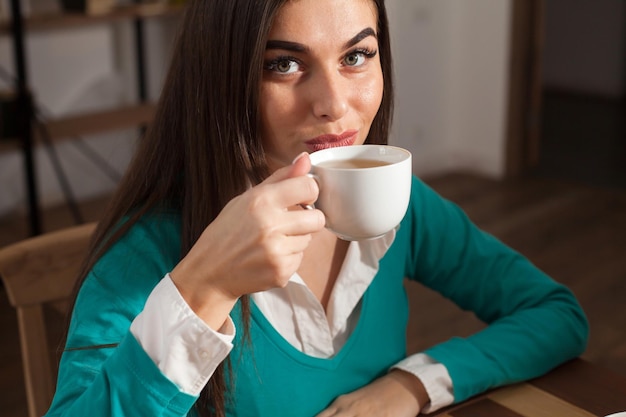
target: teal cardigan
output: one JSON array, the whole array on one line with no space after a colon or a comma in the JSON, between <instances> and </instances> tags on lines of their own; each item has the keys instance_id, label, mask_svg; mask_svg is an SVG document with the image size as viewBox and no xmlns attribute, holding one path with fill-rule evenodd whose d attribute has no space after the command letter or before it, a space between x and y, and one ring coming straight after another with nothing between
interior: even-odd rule
<instances>
[{"instance_id":1,"label":"teal cardigan","mask_svg":"<svg viewBox=\"0 0 626 417\"><path fill-rule=\"evenodd\" d=\"M522 256L474 226L456 205L443 199L418 179L414 178L410 206L391 247L380 262L380 270L363 297L359 322L341 351L330 359L313 358L295 349L276 332L253 303L250 325L250 344L243 342L239 304L231 314L239 330L230 357L233 369L231 400L228 406L228 416L312 416L324 409L336 397L369 383L406 356L406 328L409 310L403 280L409 278L432 288L490 325L468 338L452 338L424 352L445 365L452 379L455 403L494 387L534 377L583 352L588 336L587 321L577 301L568 289L549 278ZM162 374L129 332L130 323L141 310L152 288L180 259L180 220L178 214L162 214L145 217L104 255L89 274L81 289L74 309L65 351L61 361L56 394L47 416L186 416L197 399L182 392Z\"/></svg>"}]
</instances>

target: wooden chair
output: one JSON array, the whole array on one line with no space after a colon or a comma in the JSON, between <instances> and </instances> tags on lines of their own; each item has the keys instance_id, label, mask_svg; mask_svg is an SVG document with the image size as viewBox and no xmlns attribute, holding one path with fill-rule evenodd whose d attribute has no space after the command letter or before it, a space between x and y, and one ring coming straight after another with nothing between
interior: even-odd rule
<instances>
[{"instance_id":1,"label":"wooden chair","mask_svg":"<svg viewBox=\"0 0 626 417\"><path fill-rule=\"evenodd\" d=\"M89 240L95 228L95 222L34 237L0 248L0 273L11 305L16 308L29 414L30 417L40 417L48 410L54 393L56 381L56 374L51 365L51 354L44 316L44 305L66 306L73 291L80 265L85 256Z\"/></svg>"}]
</instances>

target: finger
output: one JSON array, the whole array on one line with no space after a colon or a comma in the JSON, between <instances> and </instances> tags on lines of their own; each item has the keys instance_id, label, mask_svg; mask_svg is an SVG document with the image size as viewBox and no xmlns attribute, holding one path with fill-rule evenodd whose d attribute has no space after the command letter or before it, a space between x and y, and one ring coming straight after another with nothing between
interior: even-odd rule
<instances>
[{"instance_id":1,"label":"finger","mask_svg":"<svg viewBox=\"0 0 626 417\"><path fill-rule=\"evenodd\" d=\"M291 165L292 170L291 173L294 176L299 176L307 174L311 168L311 163L309 153L303 152L297 156L294 160Z\"/></svg>"},{"instance_id":2,"label":"finger","mask_svg":"<svg viewBox=\"0 0 626 417\"><path fill-rule=\"evenodd\" d=\"M262 182L262 184L270 184L279 182L284 180L290 178L306 175L310 171L311 165L310 159L308 153L304 152L296 157L292 163L292 164L281 168L275 171L275 172Z\"/></svg>"},{"instance_id":3,"label":"finger","mask_svg":"<svg viewBox=\"0 0 626 417\"><path fill-rule=\"evenodd\" d=\"M319 193L319 187L316 181L312 178L308 176L298 176L291 178L285 179L279 182L268 184L263 184L262 188L267 194L268 199L281 208L287 208L298 205L305 204L309 204L317 200Z\"/></svg>"},{"instance_id":4,"label":"finger","mask_svg":"<svg viewBox=\"0 0 626 417\"><path fill-rule=\"evenodd\" d=\"M282 271L275 276L277 280L276 284L283 287L286 286L289 280L293 274L297 271L301 264L304 255L303 252L300 252L289 255L285 255L283 261L283 267Z\"/></svg>"},{"instance_id":5,"label":"finger","mask_svg":"<svg viewBox=\"0 0 626 417\"><path fill-rule=\"evenodd\" d=\"M292 164L293 169L291 173L296 176L303 176L309 173L312 165L309 154L305 152L303 152L295 158ZM312 188L314 191L314 195L309 199L305 201L301 201L297 204L303 205L302 204L308 205L313 203L317 199L319 192L319 185L316 180L313 180L315 184ZM314 184L307 180L310 188ZM312 178L307 176L307 178Z\"/></svg>"},{"instance_id":6,"label":"finger","mask_svg":"<svg viewBox=\"0 0 626 417\"><path fill-rule=\"evenodd\" d=\"M335 412L334 408L329 408L314 416L317 417L331 417L336 415L336 410Z\"/></svg>"},{"instance_id":7,"label":"finger","mask_svg":"<svg viewBox=\"0 0 626 417\"><path fill-rule=\"evenodd\" d=\"M297 235L293 236L283 235L274 237L273 246L271 252L273 256L288 256L304 252L309 245L312 239L311 234L306 234L304 235Z\"/></svg>"},{"instance_id":8,"label":"finger","mask_svg":"<svg viewBox=\"0 0 626 417\"><path fill-rule=\"evenodd\" d=\"M316 209L308 210L298 208L298 209L288 211L284 214L283 221L280 228L280 232L286 235L291 236L305 235L317 232L323 229L325 225L325 216L321 211Z\"/></svg>"},{"instance_id":9,"label":"finger","mask_svg":"<svg viewBox=\"0 0 626 417\"><path fill-rule=\"evenodd\" d=\"M298 254L304 252L310 244L312 238L310 234L308 235L286 236L285 244L287 247L290 254Z\"/></svg>"}]
</instances>

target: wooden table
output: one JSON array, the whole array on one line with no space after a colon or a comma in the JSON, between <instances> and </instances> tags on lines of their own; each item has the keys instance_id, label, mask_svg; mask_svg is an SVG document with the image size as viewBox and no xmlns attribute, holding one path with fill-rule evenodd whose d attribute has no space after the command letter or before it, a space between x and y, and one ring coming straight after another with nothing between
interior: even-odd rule
<instances>
[{"instance_id":1,"label":"wooden table","mask_svg":"<svg viewBox=\"0 0 626 417\"><path fill-rule=\"evenodd\" d=\"M601 417L620 411L626 411L626 377L581 359L576 359L557 368L548 374L535 380L494 390L460 404L446 408L431 415L442 417Z\"/></svg>"}]
</instances>

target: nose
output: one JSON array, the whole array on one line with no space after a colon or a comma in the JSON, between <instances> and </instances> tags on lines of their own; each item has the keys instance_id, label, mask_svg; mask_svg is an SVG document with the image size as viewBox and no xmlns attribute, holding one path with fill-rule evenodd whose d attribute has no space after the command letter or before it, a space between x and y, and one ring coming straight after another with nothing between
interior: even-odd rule
<instances>
[{"instance_id":1,"label":"nose","mask_svg":"<svg viewBox=\"0 0 626 417\"><path fill-rule=\"evenodd\" d=\"M347 83L342 74L335 70L328 70L320 71L314 75L310 86L312 111L315 117L332 121L338 120L347 113L348 107L350 90Z\"/></svg>"}]
</instances>

